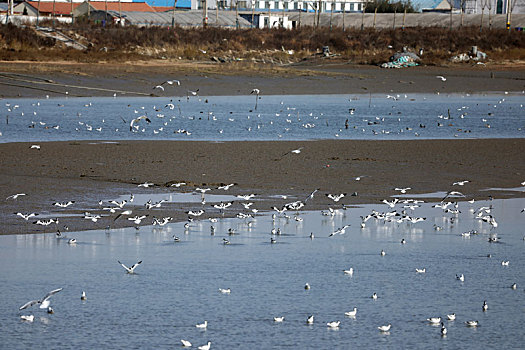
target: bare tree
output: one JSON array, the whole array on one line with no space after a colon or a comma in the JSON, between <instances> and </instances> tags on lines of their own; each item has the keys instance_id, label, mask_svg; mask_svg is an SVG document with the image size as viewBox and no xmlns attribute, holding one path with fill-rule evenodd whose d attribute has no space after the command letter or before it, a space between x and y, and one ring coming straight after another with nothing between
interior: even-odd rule
<instances>
[{"instance_id":1,"label":"bare tree","mask_svg":"<svg viewBox=\"0 0 525 350\"><path fill-rule=\"evenodd\" d=\"M452 17L454 6L454 0L446 0L450 7L450 20L449 29L452 30L452 26L453 20L452 22Z\"/></svg>"},{"instance_id":2,"label":"bare tree","mask_svg":"<svg viewBox=\"0 0 525 350\"><path fill-rule=\"evenodd\" d=\"M492 0L487 0L487 1L486 5L487 4L489 19L489 30L491 30L492 26L492 19L491 14L492 4Z\"/></svg>"}]
</instances>

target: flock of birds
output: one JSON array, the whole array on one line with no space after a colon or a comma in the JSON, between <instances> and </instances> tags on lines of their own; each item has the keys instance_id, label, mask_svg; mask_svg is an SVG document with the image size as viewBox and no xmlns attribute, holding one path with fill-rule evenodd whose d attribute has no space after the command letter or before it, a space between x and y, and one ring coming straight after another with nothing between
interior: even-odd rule
<instances>
[{"instance_id":1,"label":"flock of birds","mask_svg":"<svg viewBox=\"0 0 525 350\"><path fill-rule=\"evenodd\" d=\"M472 106L464 105L453 110L449 108L427 122L414 121L409 111L402 111L396 101L416 101L407 95L386 95L386 99L394 102L390 109L386 107L382 112L383 116L371 116L363 106L355 107L348 107L344 104L353 104L356 99L350 99L342 103L340 108L347 109L349 113L339 112L340 118L326 114L322 111L308 112L299 107L285 105L282 100L276 110L270 111L267 106L261 113L258 103L261 98L261 91L256 88L245 92L255 96L255 105L248 111L222 110L217 104L209 103L208 99L199 97L199 89L186 91L186 100L195 99L195 104L187 105L182 98L172 98L169 102L151 106L134 106L130 104L114 113L115 117L98 117L101 113L92 113L92 109L97 107L96 102L83 103L80 110L73 112L68 104L67 112L60 113L67 105L59 102L57 111L46 105L47 110L52 111L52 118L43 110L40 101L21 108L19 104L5 103L7 118L12 122L5 127L7 128L15 122L22 130L44 130L49 137L56 132L58 139L61 132L77 134L76 138L109 138L121 137L127 133L137 134L147 138L156 137L172 139L178 135L221 138L225 136L236 138L242 135L253 138L256 132L259 138L278 139L300 135L304 137L310 129L318 139L321 132L323 137L330 138L348 137L350 130L365 135L396 135L404 137L421 136L428 134L426 126L448 127L456 138L462 133L470 133L473 129L467 129L460 120L469 118L468 128L490 129L492 122L508 101L501 97L496 103L490 104L491 110L486 114L479 111L470 112ZM155 86L153 89L163 90L168 86L180 86L180 80L169 80ZM61 114L67 118L68 123L59 122L53 117ZM211 121L204 128L194 121L205 120ZM71 124L70 113L76 113L76 120ZM378 96L378 105L385 102ZM443 133L435 131L437 136ZM16 131L8 131L12 134ZM130 135L126 137L136 138Z\"/></svg>"},{"instance_id":2,"label":"flock of birds","mask_svg":"<svg viewBox=\"0 0 525 350\"><path fill-rule=\"evenodd\" d=\"M215 234L214 223L221 219L227 209L234 211L234 203L238 202L244 208L235 216L250 225L250 219L254 218L260 210L253 207L258 197L256 193L235 195L238 201L223 202L206 207L206 192L228 191L236 185L232 183L212 188L194 188L194 193L200 194L202 209L187 211L188 221L183 225L187 234L194 219L207 217L211 224L211 235ZM396 196L391 200L382 200L389 210L382 212L372 210L370 214L361 216L360 228L365 228L371 219L380 224L392 223L414 225L427 219L413 214L424 201L412 199L401 199ZM124 216L135 225L141 224L143 220L152 215L152 226L163 226L174 220L170 217L156 218L153 211L167 201L163 200L153 203L150 199L145 206L148 210L152 210L151 214L130 217L135 209L131 206L135 197L131 194L128 200L111 200L106 202L111 205L104 208L104 201L98 202L102 209L109 212L108 220L115 221ZM278 218L289 220L301 221L300 212L320 190L315 189L303 199L289 202L279 207L272 207L272 229L269 233L270 243L275 244L281 233L281 228L275 226ZM488 243L499 243L500 239L494 229L499 225L492 213L492 206L482 206L474 209L474 200L464 201L476 220L488 224L489 230ZM432 207L446 215L449 222L454 223L460 213L458 199L466 200L466 196L455 189L447 192L445 196ZM324 193L334 204L320 213L324 216L334 217L339 210L347 210L348 206L339 202L348 195L344 193ZM63 289L59 288L49 292L41 298L29 301L20 307L20 311L36 305L50 313L54 312L50 305L50 298ZM431 324L441 326L441 335L446 336L448 332L442 316L431 316L426 321ZM330 233L326 237L344 235L350 224L346 224ZM118 261L128 274L134 274L142 259L129 267ZM76 201L72 200L65 202L56 202L52 205L64 209L74 205ZM6 200L16 201L28 196L22 192L7 196ZM48 225L54 223L58 226L58 219L36 220L33 224ZM83 218L96 223L102 215L85 213ZM376 326L381 333L389 334L392 323ZM327 328L338 329L341 323L340 319L326 322ZM391 190L404 195L410 191L411 187L397 187ZM15 214L26 220L39 215L36 213L20 213ZM479 321L472 319L468 319L463 322L469 327L478 327ZM453 182L452 188L468 185L469 179ZM354 318L357 316L358 309L355 307L343 315ZM32 323L35 315L20 315L21 320ZM475 229L460 234L465 238L479 234ZM285 315L273 316L274 323L281 323L285 321ZM351 267L343 270L343 274L352 276L355 268ZM448 322L456 321L456 313L446 314ZM310 325L314 324L314 315L308 315L305 322ZM462 284L465 280L465 274L456 274L456 279ZM231 294L231 288L218 288L221 294ZM183 347L192 347L191 341L180 339ZM227 234L233 238L239 233L231 227ZM417 267L415 273L426 274L426 267ZM194 326L205 330L208 326L208 322L204 322ZM211 341L199 347L200 350L210 349ZM481 306L482 311L488 311L488 304L485 300ZM173 184L173 187L180 188L187 184L182 182ZM152 183L146 182L138 186L147 188L151 187ZM373 301L379 298L375 291L370 297ZM223 238L223 245L231 244L230 239ZM504 259L500 264L507 267L510 262ZM353 178L356 182L367 176L363 175ZM56 238L63 239L62 234L58 229ZM379 255L383 257L387 254L382 248ZM509 288L517 290L517 284L513 283ZM173 236L174 242L180 242L180 237ZM67 243L76 244L76 239L70 239ZM436 232L444 228L433 225ZM86 300L86 294L83 290L81 299ZM308 291L311 287L307 282L304 288ZM289 196L281 195L282 200L287 200ZM314 239L314 234L310 233L310 239ZM400 244L406 244L404 237ZM525 187L525 181L520 184Z\"/></svg>"}]
</instances>

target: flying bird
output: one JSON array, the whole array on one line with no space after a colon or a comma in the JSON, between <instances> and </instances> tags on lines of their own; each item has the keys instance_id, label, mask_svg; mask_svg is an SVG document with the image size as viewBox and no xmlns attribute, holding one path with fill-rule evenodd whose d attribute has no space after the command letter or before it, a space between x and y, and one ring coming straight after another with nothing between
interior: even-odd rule
<instances>
[{"instance_id":1,"label":"flying bird","mask_svg":"<svg viewBox=\"0 0 525 350\"><path fill-rule=\"evenodd\" d=\"M119 261L117 262L126 270L128 274L134 274L134 269L135 271L136 267L142 263L142 261L140 261L134 264L133 266L129 267L128 267L124 264Z\"/></svg>"},{"instance_id":2,"label":"flying bird","mask_svg":"<svg viewBox=\"0 0 525 350\"><path fill-rule=\"evenodd\" d=\"M16 193L18 194L14 194L7 197L6 200L12 199L14 200L18 199L18 197L24 196L27 194L23 193Z\"/></svg>"},{"instance_id":3,"label":"flying bird","mask_svg":"<svg viewBox=\"0 0 525 350\"><path fill-rule=\"evenodd\" d=\"M64 288L59 288L54 290L53 290L48 293L41 299L33 300L26 303L19 308L19 310L22 310L27 308L36 304L40 304L40 309L44 309L49 307L50 301L49 302L50 297L59 292Z\"/></svg>"}]
</instances>

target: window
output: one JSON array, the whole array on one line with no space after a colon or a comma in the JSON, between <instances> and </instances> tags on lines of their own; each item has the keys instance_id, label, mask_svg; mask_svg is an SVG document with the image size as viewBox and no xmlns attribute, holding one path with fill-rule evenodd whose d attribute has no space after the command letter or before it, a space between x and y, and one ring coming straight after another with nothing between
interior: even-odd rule
<instances>
[{"instance_id":1,"label":"window","mask_svg":"<svg viewBox=\"0 0 525 350\"><path fill-rule=\"evenodd\" d=\"M274 4L274 9L279 9L279 1L275 1Z\"/></svg>"}]
</instances>

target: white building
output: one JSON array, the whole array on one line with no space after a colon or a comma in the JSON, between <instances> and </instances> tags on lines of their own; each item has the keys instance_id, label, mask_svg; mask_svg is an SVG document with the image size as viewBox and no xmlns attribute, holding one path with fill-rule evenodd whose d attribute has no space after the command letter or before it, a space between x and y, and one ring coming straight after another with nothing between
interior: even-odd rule
<instances>
[{"instance_id":1,"label":"white building","mask_svg":"<svg viewBox=\"0 0 525 350\"><path fill-rule=\"evenodd\" d=\"M216 8L217 5L220 9L233 9L236 7L240 10L251 10L253 9L257 11L299 11L314 12L319 5L321 6L321 12L362 12L367 2L366 0L336 0L304 1L298 0L294 1L282 0L237 0L207 0L207 4L208 8ZM200 4L198 8L202 8L202 4Z\"/></svg>"}]
</instances>

